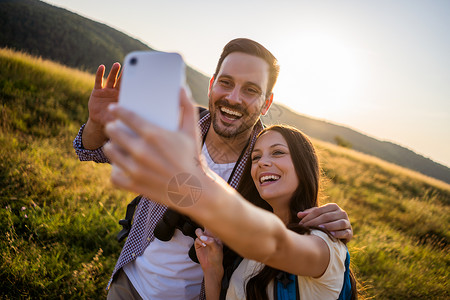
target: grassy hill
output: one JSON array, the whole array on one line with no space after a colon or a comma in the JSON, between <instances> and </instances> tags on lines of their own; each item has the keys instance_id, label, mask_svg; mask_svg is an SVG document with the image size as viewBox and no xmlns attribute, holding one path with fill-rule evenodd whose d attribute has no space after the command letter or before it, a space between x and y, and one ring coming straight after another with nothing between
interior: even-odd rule
<instances>
[{"instance_id":1,"label":"grassy hill","mask_svg":"<svg viewBox=\"0 0 450 300\"><path fill-rule=\"evenodd\" d=\"M85 18L64 9L59 8L37 0L0 0L0 47L7 47L37 55L73 67L94 72L99 64L104 64L109 68L113 62L117 61L121 62L127 53L134 50L153 50L149 46L108 26ZM315 138L335 144L338 139L354 149L383 159L450 183L450 168L437 163L410 150L392 143L380 141L357 132L348 128L313 119L295 112L282 105L274 104L265 120L268 123L279 122L293 125L301 129L309 135ZM187 71L187 81L194 97L199 103L206 106L208 101L207 97L208 77L188 66Z\"/></svg>"},{"instance_id":2,"label":"grassy hill","mask_svg":"<svg viewBox=\"0 0 450 300\"><path fill-rule=\"evenodd\" d=\"M65 65L87 71L94 72L100 64L104 64L108 69L115 62L122 62L127 53L140 50L147 51L155 50L144 43L108 26L80 16L64 9L59 8L37 0L0 0L0 47L6 47L22 51L61 63ZM186 71L187 82L191 88L193 96L200 102L207 103L207 96L208 78L189 66Z\"/></svg>"},{"instance_id":3,"label":"grassy hill","mask_svg":"<svg viewBox=\"0 0 450 300\"><path fill-rule=\"evenodd\" d=\"M350 145L350 148L382 159L407 168L420 172L424 174L441 180L450 184L450 168L435 162L430 159L416 153L411 150L393 143L375 139L349 128L309 117L295 112L283 105L278 104L270 110L266 118L264 119L266 123L286 123L295 126L314 138L331 143L336 144L339 139Z\"/></svg>"},{"instance_id":4,"label":"grassy hill","mask_svg":"<svg viewBox=\"0 0 450 300\"><path fill-rule=\"evenodd\" d=\"M1 112L0 143L0 229L2 238L0 242L0 299L32 298L83 298L98 299L106 295L104 289L122 246L114 238L119 229L118 220L123 217L126 205L135 195L113 189L109 182L110 166L78 161L72 147L72 141L79 127L87 119L87 101L93 85L93 75L38 58L2 49L0 55L0 106ZM336 202L349 213L355 236L349 245L354 269L366 290L366 296L381 299L449 299L450 254L450 186L441 182L354 151L315 140L321 158L325 182L323 203L330 201Z\"/></svg>"}]
</instances>

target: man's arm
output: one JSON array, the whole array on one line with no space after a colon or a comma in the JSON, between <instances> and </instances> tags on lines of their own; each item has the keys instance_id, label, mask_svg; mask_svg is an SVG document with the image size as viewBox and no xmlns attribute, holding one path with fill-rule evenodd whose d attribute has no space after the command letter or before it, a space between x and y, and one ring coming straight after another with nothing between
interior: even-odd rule
<instances>
[{"instance_id":1,"label":"man's arm","mask_svg":"<svg viewBox=\"0 0 450 300\"><path fill-rule=\"evenodd\" d=\"M103 146L108 140L108 139L104 133L104 127L99 124L95 124L91 119L88 119L87 123L86 123L83 131L82 132L82 144L84 149L89 150L94 150L99 148Z\"/></svg>"},{"instance_id":2,"label":"man's arm","mask_svg":"<svg viewBox=\"0 0 450 300\"><path fill-rule=\"evenodd\" d=\"M107 108L108 108L109 104L117 102L119 93L120 83L120 77L118 76L120 68L120 63L114 63L104 85L103 84L103 78L105 70L105 66L101 65L97 70L95 80L95 84L89 99L88 105L89 117L82 133L82 144L84 149L91 150L97 149L104 145L108 141L108 137L104 134L104 127L107 122L112 120L112 117Z\"/></svg>"},{"instance_id":3,"label":"man's arm","mask_svg":"<svg viewBox=\"0 0 450 300\"><path fill-rule=\"evenodd\" d=\"M301 218L300 224L307 226L317 226L322 227L326 229L332 233L335 237L340 239L345 242L349 242L353 236L353 232L352 227L350 221L346 212L340 208L337 204L333 203L329 203L319 207L311 208L297 214L298 217Z\"/></svg>"},{"instance_id":4,"label":"man's arm","mask_svg":"<svg viewBox=\"0 0 450 300\"><path fill-rule=\"evenodd\" d=\"M103 151L103 147L101 147L97 149L91 150L85 149L83 144L82 141L82 135L86 124L85 124L83 125L82 125L78 133L73 142L73 147L80 161L93 161L99 163L109 163L109 159L106 156Z\"/></svg>"},{"instance_id":5,"label":"man's arm","mask_svg":"<svg viewBox=\"0 0 450 300\"><path fill-rule=\"evenodd\" d=\"M97 70L95 80L94 87L90 96L88 104L89 117L87 123L82 126L79 131L73 142L73 146L78 156L81 161L94 161L100 163L108 163L109 159L103 154L102 146L109 140L104 132L105 123L113 119L107 109L109 104L117 102L118 98L120 83L120 76L118 76L120 68L120 63L114 63L107 78L105 86L103 84L103 78L105 70L105 65L100 65Z\"/></svg>"}]
</instances>

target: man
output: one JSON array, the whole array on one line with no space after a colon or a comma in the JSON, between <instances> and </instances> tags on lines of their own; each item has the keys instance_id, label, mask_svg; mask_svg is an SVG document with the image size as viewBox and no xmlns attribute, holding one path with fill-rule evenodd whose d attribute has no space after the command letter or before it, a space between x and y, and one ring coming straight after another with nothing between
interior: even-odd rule
<instances>
[{"instance_id":1,"label":"man","mask_svg":"<svg viewBox=\"0 0 450 300\"><path fill-rule=\"evenodd\" d=\"M234 39L225 46L209 86L209 112L198 121L204 142L202 151L210 168L229 183L232 187L236 187L242 174L243 167L249 156L257 135L262 128L260 117L268 111L273 101L272 91L278 75L279 69L276 58L260 44L248 39ZM188 252L194 241L191 237L185 236L178 229L170 241L164 242L154 238L154 228L161 219L167 208L144 198L137 207L131 230L110 280L108 298L114 299L125 298L164 299L197 299L201 290L202 274L201 267L189 258ZM74 141L74 145L80 160L92 160L98 162L109 162L101 148L108 140L104 132L104 126L111 118L107 111L107 106L117 100L120 81L117 76L121 65L117 63L112 66L104 88L102 82L105 67L101 65L97 71L94 89L89 100L89 118ZM306 212L298 213L305 225L321 225L333 232L337 237L349 240L352 236L351 226L346 213L335 204L331 204Z\"/></svg>"}]
</instances>

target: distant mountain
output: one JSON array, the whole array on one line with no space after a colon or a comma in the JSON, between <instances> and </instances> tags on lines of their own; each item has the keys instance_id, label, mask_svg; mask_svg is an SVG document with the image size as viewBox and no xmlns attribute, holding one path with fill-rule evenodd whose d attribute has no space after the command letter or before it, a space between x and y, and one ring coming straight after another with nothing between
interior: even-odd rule
<instances>
[{"instance_id":1,"label":"distant mountain","mask_svg":"<svg viewBox=\"0 0 450 300\"><path fill-rule=\"evenodd\" d=\"M100 64L104 64L107 69L115 62L122 62L127 53L138 50L154 50L140 41L129 36L108 26L80 16L64 9L53 6L37 0L0 0L0 47L7 47L50 59L68 66L94 72ZM192 68L188 67L186 71L187 75L187 82L191 89L194 98L207 104L207 94L208 78Z\"/></svg>"},{"instance_id":2,"label":"distant mountain","mask_svg":"<svg viewBox=\"0 0 450 300\"><path fill-rule=\"evenodd\" d=\"M310 136L320 140L336 144L336 139L340 138L348 142L352 145L352 149L377 157L389 162L414 170L431 177L450 183L450 168L435 162L406 148L390 142L381 141L358 132L349 128L324 121L305 116L293 111L285 106L279 104L271 108L270 112L264 119L265 123L283 123L292 125L298 128Z\"/></svg>"},{"instance_id":3,"label":"distant mountain","mask_svg":"<svg viewBox=\"0 0 450 300\"><path fill-rule=\"evenodd\" d=\"M37 55L74 67L94 72L99 64L105 64L107 68L117 61L122 62L124 57L128 52L136 50L153 50L149 46L110 27L83 17L69 11L35 0L0 0L0 47L7 47ZM417 154L410 150L395 144L374 139L351 129L308 117L297 113L280 104L274 104L268 116L264 118L266 123L286 123L297 127L312 137L335 144L337 140L344 141L354 149L362 152L419 172L446 182L450 184L450 168ZM188 66L187 71L187 81L197 102L202 105L207 106L208 100L207 95L208 77Z\"/></svg>"}]
</instances>

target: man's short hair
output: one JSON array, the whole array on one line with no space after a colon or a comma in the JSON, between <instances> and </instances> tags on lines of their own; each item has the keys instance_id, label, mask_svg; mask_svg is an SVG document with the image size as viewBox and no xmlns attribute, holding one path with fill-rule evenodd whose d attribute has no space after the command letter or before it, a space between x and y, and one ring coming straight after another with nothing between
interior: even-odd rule
<instances>
[{"instance_id":1,"label":"man's short hair","mask_svg":"<svg viewBox=\"0 0 450 300\"><path fill-rule=\"evenodd\" d=\"M268 63L269 67L269 77L266 95L270 95L276 82L279 72L280 67L277 60L272 53L260 44L252 40L244 38L239 38L232 40L228 43L225 46L219 60L214 75L216 79L224 60L228 55L234 52L241 52L259 57L263 59Z\"/></svg>"}]
</instances>

